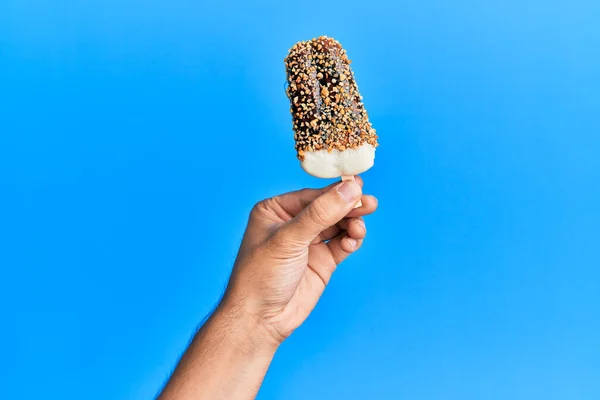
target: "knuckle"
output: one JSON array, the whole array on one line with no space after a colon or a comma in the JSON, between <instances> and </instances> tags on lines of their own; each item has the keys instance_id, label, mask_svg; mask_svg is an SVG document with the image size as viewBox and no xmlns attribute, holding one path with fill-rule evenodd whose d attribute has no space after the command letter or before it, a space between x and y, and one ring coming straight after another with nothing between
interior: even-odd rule
<instances>
[{"instance_id":1,"label":"knuckle","mask_svg":"<svg viewBox=\"0 0 600 400\"><path fill-rule=\"evenodd\" d=\"M331 214L321 199L316 199L311 205L308 209L310 219L314 222L321 226L328 225L329 221L331 218Z\"/></svg>"},{"instance_id":2,"label":"knuckle","mask_svg":"<svg viewBox=\"0 0 600 400\"><path fill-rule=\"evenodd\" d=\"M259 216L269 210L271 204L274 200L271 198L260 201L254 205L250 213L251 218L252 217Z\"/></svg>"},{"instance_id":3,"label":"knuckle","mask_svg":"<svg viewBox=\"0 0 600 400\"><path fill-rule=\"evenodd\" d=\"M264 208L264 203L263 205L264 200L262 200L254 205L251 210L250 213L251 215L255 215L260 213Z\"/></svg>"}]
</instances>

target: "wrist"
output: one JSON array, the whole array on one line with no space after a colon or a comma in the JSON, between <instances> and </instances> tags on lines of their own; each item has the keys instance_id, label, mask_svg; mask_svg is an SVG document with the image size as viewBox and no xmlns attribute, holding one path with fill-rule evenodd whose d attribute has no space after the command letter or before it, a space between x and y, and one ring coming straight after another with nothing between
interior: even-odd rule
<instances>
[{"instance_id":1,"label":"wrist","mask_svg":"<svg viewBox=\"0 0 600 400\"><path fill-rule=\"evenodd\" d=\"M232 301L229 299L224 299L217 308L211 319L215 318L215 322L221 325L229 333L234 345L238 346L241 350L250 353L274 354L283 340L269 327L258 317L248 312L242 304Z\"/></svg>"},{"instance_id":2,"label":"wrist","mask_svg":"<svg viewBox=\"0 0 600 400\"><path fill-rule=\"evenodd\" d=\"M159 399L177 399L190 398L205 399L254 398L278 347L278 343L269 336L259 322L233 304L224 300L198 332L182 358L170 382Z\"/></svg>"}]
</instances>

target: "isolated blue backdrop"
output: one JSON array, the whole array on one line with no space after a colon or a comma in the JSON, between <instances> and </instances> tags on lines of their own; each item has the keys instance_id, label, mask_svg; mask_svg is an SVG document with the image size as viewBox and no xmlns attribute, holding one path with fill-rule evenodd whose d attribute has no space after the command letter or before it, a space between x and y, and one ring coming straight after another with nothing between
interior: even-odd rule
<instances>
[{"instance_id":1,"label":"isolated blue backdrop","mask_svg":"<svg viewBox=\"0 0 600 400\"><path fill-rule=\"evenodd\" d=\"M340 40L348 51L380 142L375 168L364 174L365 190L380 197L380 210L368 219L369 234L363 248L339 269L315 312L278 352L258 398L263 399L545 399L600 399L600 24L600 4L596 1L393 1L297 2L1 0L0 5L0 211L1 397L9 399L150 399L159 389L200 320L210 311L224 288L251 206L262 198L294 189L330 183L305 175L295 159L282 60L292 43L325 33Z\"/></svg>"}]
</instances>

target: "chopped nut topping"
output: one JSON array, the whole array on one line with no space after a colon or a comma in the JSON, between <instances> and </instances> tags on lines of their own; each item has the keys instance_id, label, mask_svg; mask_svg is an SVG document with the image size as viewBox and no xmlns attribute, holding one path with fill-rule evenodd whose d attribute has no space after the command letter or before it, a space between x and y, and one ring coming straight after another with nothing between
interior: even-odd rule
<instances>
[{"instance_id":1,"label":"chopped nut topping","mask_svg":"<svg viewBox=\"0 0 600 400\"><path fill-rule=\"evenodd\" d=\"M286 89L286 93L291 100L294 134L298 158L302 160L307 151L326 150L330 152L336 149L340 151L358 147L366 143L377 146L377 136L370 123L350 67L351 61L339 43L333 39L323 36L309 41L296 43L290 50L285 62L289 85Z\"/></svg>"}]
</instances>

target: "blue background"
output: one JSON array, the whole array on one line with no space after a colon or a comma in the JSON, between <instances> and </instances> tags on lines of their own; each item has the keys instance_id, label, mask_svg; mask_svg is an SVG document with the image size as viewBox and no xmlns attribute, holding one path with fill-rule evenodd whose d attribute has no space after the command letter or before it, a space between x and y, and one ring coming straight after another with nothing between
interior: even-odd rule
<instances>
[{"instance_id":1,"label":"blue background","mask_svg":"<svg viewBox=\"0 0 600 400\"><path fill-rule=\"evenodd\" d=\"M277 353L259 399L599 399L600 389L600 3L591 0L397 1L293 2L2 0L0 4L0 232L1 376L3 399L149 399L158 391L198 323L211 310L224 288L251 206L260 199L293 189L329 183L304 174L294 156L293 137L284 84L283 59L292 43L325 33L338 39L347 48L369 113L381 139L375 167L363 175L366 191L379 197L380 211L368 218L369 234L362 250L341 266L315 312Z\"/></svg>"}]
</instances>

